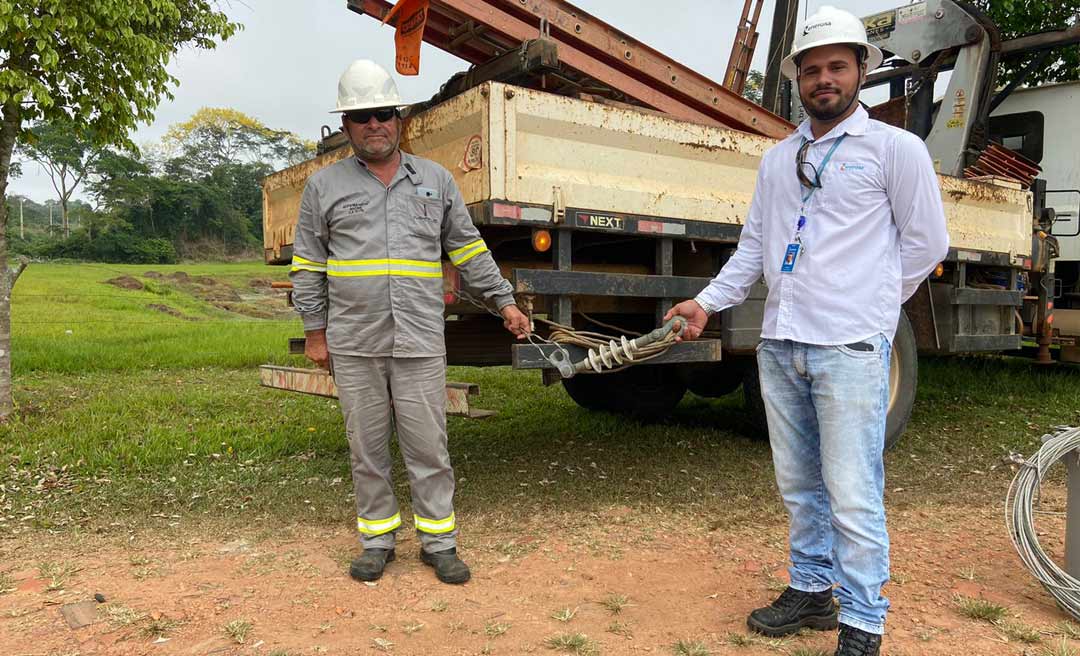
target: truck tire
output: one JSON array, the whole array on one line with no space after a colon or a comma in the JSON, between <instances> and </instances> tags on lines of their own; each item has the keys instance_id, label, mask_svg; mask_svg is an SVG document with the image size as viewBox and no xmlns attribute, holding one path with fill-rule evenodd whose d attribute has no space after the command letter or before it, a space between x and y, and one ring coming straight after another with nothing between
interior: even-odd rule
<instances>
[{"instance_id":1,"label":"truck tire","mask_svg":"<svg viewBox=\"0 0 1080 656\"><path fill-rule=\"evenodd\" d=\"M761 393L757 362L755 357L748 362L743 372L743 393L745 421L742 431L746 436L760 440L768 440L769 438L765 408Z\"/></svg>"},{"instance_id":2,"label":"truck tire","mask_svg":"<svg viewBox=\"0 0 1080 656\"><path fill-rule=\"evenodd\" d=\"M628 416L641 421L651 421L664 418L676 407L686 393L686 386L672 370L662 366L637 365L618 372L606 374L581 374L561 382L572 400L585 409L596 411L606 411Z\"/></svg>"},{"instance_id":3,"label":"truck tire","mask_svg":"<svg viewBox=\"0 0 1080 656\"><path fill-rule=\"evenodd\" d=\"M898 443L906 428L910 418L916 394L918 378L918 362L916 341L912 327L905 313L901 311L896 333L892 346L890 365L890 388L885 437L885 449L891 449ZM768 434L764 405L761 395L756 359L746 367L743 380L744 408L749 426L748 435L767 440Z\"/></svg>"},{"instance_id":4,"label":"truck tire","mask_svg":"<svg viewBox=\"0 0 1080 656\"><path fill-rule=\"evenodd\" d=\"M575 403L586 410L595 411L614 411L612 399L613 392L610 387L610 383L604 379L614 375L594 375L580 374L568 379L562 379L561 382L566 392Z\"/></svg>"},{"instance_id":5,"label":"truck tire","mask_svg":"<svg viewBox=\"0 0 1080 656\"><path fill-rule=\"evenodd\" d=\"M680 379L685 383L689 391L698 396L709 398L719 398L736 391L743 384L744 368L749 362L750 358L733 358L723 362L711 363L693 363L680 365L676 368Z\"/></svg>"},{"instance_id":6,"label":"truck tire","mask_svg":"<svg viewBox=\"0 0 1080 656\"><path fill-rule=\"evenodd\" d=\"M890 368L890 388L885 440L885 448L890 449L898 443L906 428L910 418L915 399L918 380L918 359L917 346L914 332L905 312L901 310L895 338L892 345Z\"/></svg>"}]
</instances>

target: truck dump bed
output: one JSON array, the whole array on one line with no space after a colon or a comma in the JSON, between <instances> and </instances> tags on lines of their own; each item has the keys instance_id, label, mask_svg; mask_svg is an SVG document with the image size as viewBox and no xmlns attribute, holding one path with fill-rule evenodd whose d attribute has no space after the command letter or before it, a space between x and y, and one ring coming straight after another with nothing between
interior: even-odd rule
<instances>
[{"instance_id":1,"label":"truck dump bed","mask_svg":"<svg viewBox=\"0 0 1080 656\"><path fill-rule=\"evenodd\" d=\"M749 208L761 155L776 141L730 129L681 121L650 111L576 99L489 81L404 121L402 149L438 162L451 171L469 205L494 201L516 205L529 223L558 222L566 208L650 218L740 226ZM941 176L941 185L953 247L977 262L983 252L1007 256L1013 262L1031 253L1031 194L1016 188ZM346 146L266 177L264 184L264 243L267 263L288 263L303 184L312 173L352 153Z\"/></svg>"}]
</instances>

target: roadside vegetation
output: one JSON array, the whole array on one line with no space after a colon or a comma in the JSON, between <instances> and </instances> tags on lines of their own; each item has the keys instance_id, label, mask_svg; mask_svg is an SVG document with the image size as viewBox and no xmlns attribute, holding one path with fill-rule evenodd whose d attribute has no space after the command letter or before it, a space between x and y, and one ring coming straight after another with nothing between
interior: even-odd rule
<instances>
[{"instance_id":1,"label":"roadside vegetation","mask_svg":"<svg viewBox=\"0 0 1080 656\"><path fill-rule=\"evenodd\" d=\"M268 283L285 277L284 268L253 263L221 265L32 265L21 278L12 299L16 414L0 430L0 533L47 529L118 531L145 526L186 526L250 518L266 527L297 522L334 523L347 521L352 511L347 451L336 401L260 388L256 366L266 362L302 364L300 357L286 355L286 338L300 336L303 329ZM688 396L668 421L644 426L613 415L587 413L573 404L558 386L543 388L535 372L451 367L450 378L481 384L477 405L499 413L485 420L450 419L450 446L458 480L458 512L482 514L495 525L526 513L557 510L584 522L616 506L664 516L671 524L714 528L782 511L775 494L768 443L724 427L744 425L740 394L713 401ZM907 434L887 457L889 502L894 508L912 504L996 503L1013 472L1005 460L1011 451L1029 456L1052 426L1079 422L1080 371L1066 366L1040 369L1019 358L924 359L920 364L919 400ZM141 289L115 286L124 275L143 285ZM400 470L395 479L404 492L406 478Z\"/></svg>"}]
</instances>

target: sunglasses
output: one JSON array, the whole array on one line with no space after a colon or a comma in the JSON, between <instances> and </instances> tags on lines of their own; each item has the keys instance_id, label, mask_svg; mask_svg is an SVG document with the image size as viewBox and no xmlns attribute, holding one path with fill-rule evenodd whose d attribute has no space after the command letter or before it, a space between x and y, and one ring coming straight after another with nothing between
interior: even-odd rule
<instances>
[{"instance_id":1,"label":"sunglasses","mask_svg":"<svg viewBox=\"0 0 1080 656\"><path fill-rule=\"evenodd\" d=\"M367 124L373 116L378 122L387 122L398 115L398 109L391 107L373 109L348 111L344 113L347 119L352 122L360 124Z\"/></svg>"},{"instance_id":2,"label":"sunglasses","mask_svg":"<svg viewBox=\"0 0 1080 656\"><path fill-rule=\"evenodd\" d=\"M810 189L822 187L821 180L819 173L815 166L810 162L806 162L806 154L812 141L804 141L797 153L796 159L798 179L802 185ZM808 175L807 170L813 173L813 179Z\"/></svg>"}]
</instances>

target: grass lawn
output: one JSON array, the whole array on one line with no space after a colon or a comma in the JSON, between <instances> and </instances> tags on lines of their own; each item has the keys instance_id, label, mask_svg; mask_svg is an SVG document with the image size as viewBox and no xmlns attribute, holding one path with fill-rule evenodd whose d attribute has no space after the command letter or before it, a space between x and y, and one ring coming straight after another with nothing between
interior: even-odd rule
<instances>
[{"instance_id":1,"label":"grass lawn","mask_svg":"<svg viewBox=\"0 0 1080 656\"><path fill-rule=\"evenodd\" d=\"M285 354L286 338L301 335L300 322L281 307L282 299L259 291L272 279L285 279L284 269L255 263L163 266L34 264L20 278L13 297L13 346L16 413L0 432L0 534L50 530L124 530L158 522L212 522L246 517L268 528L297 522L346 523L352 515L351 488L341 418L334 401L260 388L255 367L263 362L298 363ZM689 395L667 422L647 425L578 409L558 387L542 388L537 372L452 367L449 378L481 384L478 406L499 411L486 420L450 419L451 453L458 479L457 510L502 521L551 508L576 512L583 521L595 521L617 506L639 509L703 527L776 516L780 511L767 444L737 431L743 425L740 395L710 401ZM1012 450L1028 456L1051 426L1080 422L1080 372L1071 367L1039 369L1019 358L973 357L921 360L918 402L907 434L887 457L889 501L892 505L998 503L1013 473L1001 461ZM143 289L123 289L103 282L126 274L142 283ZM400 465L395 478L401 500L409 497Z\"/></svg>"}]
</instances>

